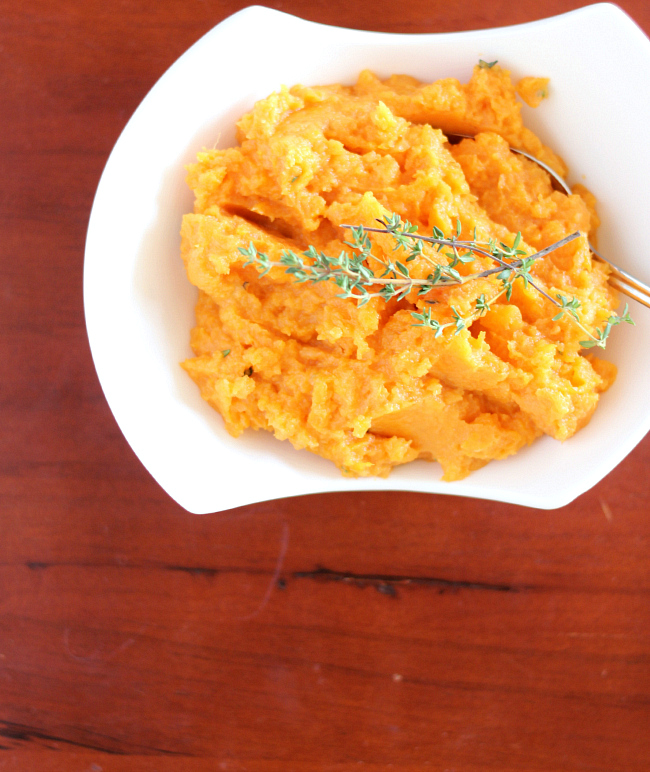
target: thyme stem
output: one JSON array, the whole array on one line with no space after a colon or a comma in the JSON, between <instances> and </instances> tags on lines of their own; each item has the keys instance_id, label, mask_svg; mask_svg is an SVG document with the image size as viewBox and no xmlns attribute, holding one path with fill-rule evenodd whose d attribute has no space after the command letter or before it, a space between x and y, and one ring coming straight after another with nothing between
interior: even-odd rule
<instances>
[{"instance_id":1,"label":"thyme stem","mask_svg":"<svg viewBox=\"0 0 650 772\"><path fill-rule=\"evenodd\" d=\"M521 234L517 234L511 246L493 241L478 241L475 231L473 240L460 240L461 224L457 220L456 235L449 237L434 226L433 236L420 235L415 227L395 214L378 221L382 227L357 226L344 224L339 226L351 232L351 241L344 242L353 252L342 251L337 257L330 256L312 246L300 254L285 249L279 261L273 261L264 253L258 251L251 241L248 248L239 248L240 253L247 257L246 265L254 264L264 274L274 267L283 267L297 282L333 280L341 290L339 297L354 299L361 306L373 298L404 300L417 287L419 296L426 295L436 289L464 285L471 281L496 276L502 287L488 301L482 293L475 302L474 310L465 318L451 305L453 321L442 323L432 317L430 308L412 314L419 326L431 328L438 338L446 328L454 327L457 334L490 310L491 305L504 294L510 300L514 282L520 278L560 310L552 319L557 322L566 312L589 339L579 342L585 348L596 346L603 348L612 327L624 322L633 324L626 306L622 316L610 315L603 328L592 333L582 322L578 314L579 302L575 297L567 298L558 293L555 298L530 276L530 270L535 261L564 246L583 234L575 232L531 255L520 248ZM404 262L388 257L384 259L373 254L369 233L389 234L395 242L394 252L401 249L409 252ZM479 255L497 263L496 267L464 275L455 270L457 265L470 263ZM407 263L418 258L425 259L434 270L424 279L411 277ZM424 243L436 246L436 251L449 261L438 263L423 251ZM384 273L378 277L369 266L372 260L384 267ZM377 291L368 291L377 286L382 288ZM447 246L451 251L441 252Z\"/></svg>"}]
</instances>

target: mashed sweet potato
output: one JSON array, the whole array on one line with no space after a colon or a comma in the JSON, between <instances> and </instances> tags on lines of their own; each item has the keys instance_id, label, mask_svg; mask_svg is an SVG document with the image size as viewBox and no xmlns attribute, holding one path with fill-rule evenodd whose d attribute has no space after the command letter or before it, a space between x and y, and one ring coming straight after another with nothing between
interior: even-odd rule
<instances>
[{"instance_id":1,"label":"mashed sweet potato","mask_svg":"<svg viewBox=\"0 0 650 772\"><path fill-rule=\"evenodd\" d=\"M420 457L440 462L445 480L458 480L490 461L511 455L543 433L564 441L588 422L600 395L615 379L614 366L585 354L579 343L585 337L568 315L554 321L558 309L531 286L517 280L509 302L503 294L487 312L458 333L448 328L441 336L414 324L412 313L426 309L441 323L449 322L453 309L469 317L479 295L494 296L497 280L491 277L387 302L374 296L365 306L341 297L333 281L297 283L278 266L263 275L240 254L251 243L277 261L285 249L304 250L310 245L337 256L351 235L341 224L376 225L376 220L395 212L429 235L434 226L451 235L460 221L463 238L495 239L510 245L519 231L529 255L577 230L593 238L598 223L591 196L583 189L570 197L553 190L547 174L534 163L510 151L509 145L528 151L564 175L564 162L522 125L519 102L507 70L477 67L466 86L451 78L426 85L404 75L382 81L369 71L362 72L355 86L292 87L261 100L238 123L239 147L201 152L187 179L196 196L194 212L182 220L182 254L190 281L200 289L191 343L195 356L182 364L235 437L248 428L265 430L330 459L348 476L387 475L394 466ZM592 260L585 236L533 263L532 276L549 294L577 297L585 326L602 325L617 304L604 265ZM426 276L436 255L427 245L428 257L410 262L412 276ZM394 245L389 235L374 236L373 256L389 256ZM464 273L495 265L486 258L459 270ZM477 135L451 146L447 132ZM527 81L520 87L524 95L539 91L539 84Z\"/></svg>"}]
</instances>

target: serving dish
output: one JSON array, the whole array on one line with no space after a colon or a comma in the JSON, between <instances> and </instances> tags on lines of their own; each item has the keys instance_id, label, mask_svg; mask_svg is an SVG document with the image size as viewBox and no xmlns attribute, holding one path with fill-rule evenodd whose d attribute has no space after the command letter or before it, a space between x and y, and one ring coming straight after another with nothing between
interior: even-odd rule
<instances>
[{"instance_id":1,"label":"serving dish","mask_svg":"<svg viewBox=\"0 0 650 772\"><path fill-rule=\"evenodd\" d=\"M477 60L498 60L517 79L529 74L551 78L551 96L536 110L523 106L526 124L569 163L569 182L583 182L598 196L600 220L599 250L646 283L650 280L645 234L650 188L650 144L638 141L650 121L650 98L645 81L650 65L650 41L631 19L613 4L596 4L563 15L512 27L456 33L409 35L367 32L320 25L262 7L245 8L216 26L185 53L158 81L129 121L109 157L96 194L88 228L84 270L84 304L91 351L105 396L121 429L137 456L165 491L188 511L200 514L282 497L331 491L406 490L476 497L541 508L560 508L593 486L618 464L650 429L650 358L644 356L645 343L650 339L650 312L636 303L631 309L637 326L616 329L608 343L606 356L620 368L616 383L603 397L589 425L564 444L545 437L510 459L491 463L461 482L443 483L438 465L420 461L395 469L389 478L346 479L331 463L262 432L249 432L235 440L226 433L220 416L206 404L178 363L192 354L188 343L197 291L187 282L180 256L179 229L183 213L192 211L193 197L185 182L185 168L202 148L235 144L234 122L258 100L284 85L353 82L361 69L370 68L382 77L403 72L427 81L451 75L466 83ZM242 48L255 54L241 57Z\"/></svg>"}]
</instances>

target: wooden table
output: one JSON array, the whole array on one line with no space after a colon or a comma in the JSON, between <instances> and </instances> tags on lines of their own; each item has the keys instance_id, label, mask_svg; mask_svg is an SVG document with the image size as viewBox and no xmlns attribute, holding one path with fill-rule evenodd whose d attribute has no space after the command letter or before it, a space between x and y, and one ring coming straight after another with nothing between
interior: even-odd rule
<instances>
[{"instance_id":1,"label":"wooden table","mask_svg":"<svg viewBox=\"0 0 650 772\"><path fill-rule=\"evenodd\" d=\"M244 5L232 0L34 0L29 3L0 0L0 248L2 256L0 294L0 769L47 772L267 770L626 770L650 770L649 438L598 486L564 509L547 512L453 497L392 493L333 494L281 500L205 517L189 516L160 490L127 446L105 402L93 368L84 327L81 284L85 233L94 192L108 154L131 113L164 70L205 31ZM279 0L272 6L317 21L367 29L408 32L450 31L523 22L577 8L575 0L550 0L546 5L415 0L409 3ZM645 0L621 0L621 6L649 33L650 7Z\"/></svg>"}]
</instances>

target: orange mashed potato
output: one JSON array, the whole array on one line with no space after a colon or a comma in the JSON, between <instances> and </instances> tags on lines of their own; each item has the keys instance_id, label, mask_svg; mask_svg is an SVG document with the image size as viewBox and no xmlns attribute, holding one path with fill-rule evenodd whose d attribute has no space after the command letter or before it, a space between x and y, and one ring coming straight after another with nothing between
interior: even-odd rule
<instances>
[{"instance_id":1,"label":"orange mashed potato","mask_svg":"<svg viewBox=\"0 0 650 772\"><path fill-rule=\"evenodd\" d=\"M219 411L233 437L248 428L263 429L329 459L349 476L388 475L392 467L420 458L440 462L445 480L459 480L491 460L506 458L544 433L563 441L587 423L601 394L614 380L615 368L580 349L585 335L567 315L554 322L558 309L531 286L517 279L509 302L503 294L487 312L458 333L448 327L441 336L416 325L412 313L427 310L443 324L452 320L452 307L468 318L479 295L494 296L500 285L494 276L386 302L375 296L365 306L339 296L340 290L332 281L297 283L279 266L264 275L238 251L251 243L277 261L286 248L300 252L310 246L338 256L350 235L340 224L376 226L376 220L395 212L429 236L434 226L451 235L460 221L463 238L495 239L510 245L518 232L529 255L578 230L586 235L536 261L530 273L545 292L578 298L582 323L590 329L603 324L618 303L604 265L593 261L587 244L598 223L591 196L583 187L571 197L553 190L547 174L534 163L510 151L509 146L525 149L564 175L565 164L521 123L520 106L507 70L476 67L468 85L449 78L425 85L406 75L382 80L364 70L355 85L286 88L257 103L238 123L238 147L201 152L187 179L195 194L195 212L183 217L182 254L190 281L200 289L191 343L195 356L182 364L210 405ZM391 236L373 236L373 256L394 256ZM409 263L412 276L427 277L432 265L422 257ZM495 266L488 257L457 269L466 274ZM449 145L445 133L466 133L477 137ZM540 90L540 83L527 80L520 89L527 96ZM428 259L443 259L426 245Z\"/></svg>"}]
</instances>

